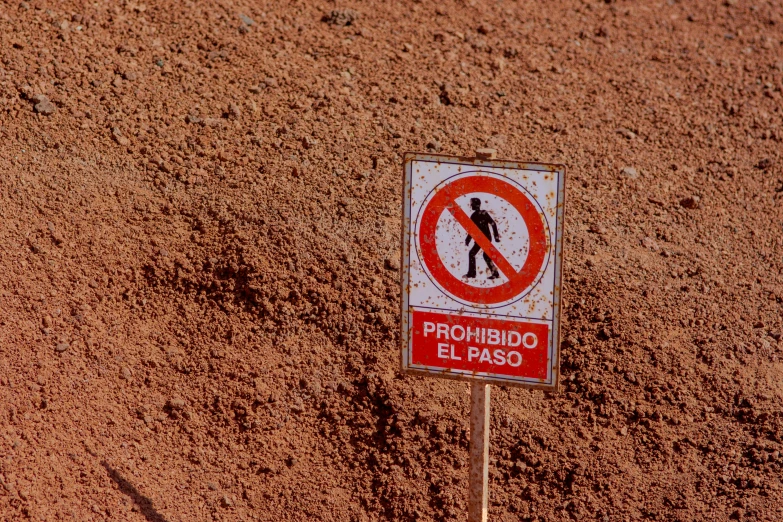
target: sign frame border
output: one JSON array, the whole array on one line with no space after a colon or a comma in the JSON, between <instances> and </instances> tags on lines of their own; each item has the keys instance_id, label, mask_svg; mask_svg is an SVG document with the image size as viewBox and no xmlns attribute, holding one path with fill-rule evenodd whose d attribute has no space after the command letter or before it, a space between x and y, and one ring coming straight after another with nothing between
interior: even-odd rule
<instances>
[{"instance_id":1,"label":"sign frame border","mask_svg":"<svg viewBox=\"0 0 783 522\"><path fill-rule=\"evenodd\" d=\"M518 161L503 159L483 159L467 156L445 155L411 152L406 152L403 157L403 167L400 266L401 323L400 370L405 374L442 378L488 384L494 384L550 391L559 391L560 381L560 336L561 324L560 315L562 304L562 273L564 261L564 252L563 239L565 223L565 211L566 193L565 189L566 173L565 165ZM523 382L512 380L498 374L470 375L440 370L429 370L409 367L410 344L413 340L410 334L409 273L411 252L409 251L411 227L410 199L412 178L412 164L417 161L423 161L477 167L502 168L556 173L558 177L556 218L554 226L554 245L555 279L553 301L552 342L552 382L543 384Z\"/></svg>"}]
</instances>

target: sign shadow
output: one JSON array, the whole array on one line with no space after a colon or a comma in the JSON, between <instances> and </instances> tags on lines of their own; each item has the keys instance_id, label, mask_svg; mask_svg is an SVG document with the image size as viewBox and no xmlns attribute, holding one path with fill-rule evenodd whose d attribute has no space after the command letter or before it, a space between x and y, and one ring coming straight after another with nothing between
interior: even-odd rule
<instances>
[{"instance_id":1,"label":"sign shadow","mask_svg":"<svg viewBox=\"0 0 783 522\"><path fill-rule=\"evenodd\" d=\"M155 509L151 500L139 492L134 485L125 479L117 470L112 467L105 461L101 461L101 465L105 468L110 478L118 485L121 492L130 497L148 522L168 522L166 518Z\"/></svg>"}]
</instances>

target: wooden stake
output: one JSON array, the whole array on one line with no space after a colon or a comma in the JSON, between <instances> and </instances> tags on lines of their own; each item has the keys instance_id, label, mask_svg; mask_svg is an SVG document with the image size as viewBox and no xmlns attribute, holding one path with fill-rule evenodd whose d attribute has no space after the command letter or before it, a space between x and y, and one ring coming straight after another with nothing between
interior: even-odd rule
<instances>
[{"instance_id":1,"label":"wooden stake","mask_svg":"<svg viewBox=\"0 0 783 522\"><path fill-rule=\"evenodd\" d=\"M487 522L488 512L488 474L489 452L490 400L490 385L474 380L471 384L470 442L470 457L468 515L468 522ZM475 149L476 157L480 159L495 159L497 150L492 149Z\"/></svg>"},{"instance_id":2,"label":"wooden stake","mask_svg":"<svg viewBox=\"0 0 783 522\"><path fill-rule=\"evenodd\" d=\"M490 400L490 385L476 381L471 383L470 445L470 466L468 512L468 522L487 522L488 502L488 472L489 450Z\"/></svg>"}]
</instances>

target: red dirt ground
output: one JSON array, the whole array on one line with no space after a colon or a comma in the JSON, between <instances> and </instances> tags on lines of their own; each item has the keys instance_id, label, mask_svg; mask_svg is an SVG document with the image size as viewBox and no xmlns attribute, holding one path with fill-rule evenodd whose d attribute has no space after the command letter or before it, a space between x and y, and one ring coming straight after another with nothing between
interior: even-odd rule
<instances>
[{"instance_id":1,"label":"red dirt ground","mask_svg":"<svg viewBox=\"0 0 783 522\"><path fill-rule=\"evenodd\" d=\"M626 1L261 2L1 1L0 8L0 520L277 521L466 520L468 385L399 374L399 225L402 152L415 150L462 154L490 145L503 157L565 163L568 167L562 392L556 394L498 387L493 391L490 520L781 520L783 516L783 319L783 93L783 5L780 0Z\"/></svg>"}]
</instances>

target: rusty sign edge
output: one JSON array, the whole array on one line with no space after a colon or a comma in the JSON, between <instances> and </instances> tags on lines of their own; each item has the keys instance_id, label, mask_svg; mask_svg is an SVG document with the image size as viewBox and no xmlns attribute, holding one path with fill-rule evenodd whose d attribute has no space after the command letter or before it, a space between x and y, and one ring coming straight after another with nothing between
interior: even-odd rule
<instances>
[{"instance_id":1,"label":"rusty sign edge","mask_svg":"<svg viewBox=\"0 0 783 522\"><path fill-rule=\"evenodd\" d=\"M532 162L504 159L484 159L468 156L428 154L409 151L404 153L402 165L403 169L400 251L401 331L400 369L403 374L443 378L462 381L479 382L555 392L559 392L561 379L560 364L560 337L562 325L560 318L562 302L562 277L565 254L564 249L566 186L566 168L565 164ZM558 195L554 248L555 268L555 283L553 295L552 350L551 383L518 382L503 376L493 374L467 375L446 370L429 370L409 367L407 360L410 346L410 314L408 294L410 254L410 194L412 174L412 164L416 161L426 161L431 162L556 173L558 177L557 189Z\"/></svg>"}]
</instances>

